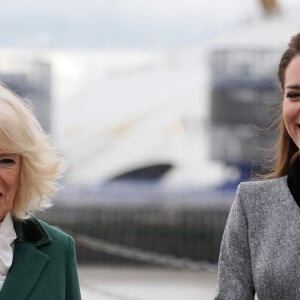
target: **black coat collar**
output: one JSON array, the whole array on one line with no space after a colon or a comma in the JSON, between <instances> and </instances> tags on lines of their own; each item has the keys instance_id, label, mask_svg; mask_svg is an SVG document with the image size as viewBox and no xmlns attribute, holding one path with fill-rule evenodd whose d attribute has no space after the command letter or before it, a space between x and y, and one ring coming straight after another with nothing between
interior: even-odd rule
<instances>
[{"instance_id":1,"label":"black coat collar","mask_svg":"<svg viewBox=\"0 0 300 300\"><path fill-rule=\"evenodd\" d=\"M38 247L48 243L52 240L51 239L45 230L42 226L38 221L38 220L32 217L31 218L24 220L18 220L14 219L13 222L17 237L16 242L28 242L33 244Z\"/></svg>"},{"instance_id":2,"label":"black coat collar","mask_svg":"<svg viewBox=\"0 0 300 300\"><path fill-rule=\"evenodd\" d=\"M300 208L300 159L299 157L295 159L295 160L291 165L288 172L287 181L288 187L294 199Z\"/></svg>"}]
</instances>

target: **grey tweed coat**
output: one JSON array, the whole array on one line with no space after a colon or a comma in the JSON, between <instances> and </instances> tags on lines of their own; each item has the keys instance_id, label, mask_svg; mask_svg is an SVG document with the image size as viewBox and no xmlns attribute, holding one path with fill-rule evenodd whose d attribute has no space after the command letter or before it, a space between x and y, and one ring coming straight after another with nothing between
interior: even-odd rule
<instances>
[{"instance_id":1,"label":"grey tweed coat","mask_svg":"<svg viewBox=\"0 0 300 300\"><path fill-rule=\"evenodd\" d=\"M230 210L221 245L218 269L218 285L216 299L241 300L254 299L255 293L259 299L300 299L300 210L288 188L286 176L276 179L243 183L240 184L237 190L236 197Z\"/></svg>"}]
</instances>

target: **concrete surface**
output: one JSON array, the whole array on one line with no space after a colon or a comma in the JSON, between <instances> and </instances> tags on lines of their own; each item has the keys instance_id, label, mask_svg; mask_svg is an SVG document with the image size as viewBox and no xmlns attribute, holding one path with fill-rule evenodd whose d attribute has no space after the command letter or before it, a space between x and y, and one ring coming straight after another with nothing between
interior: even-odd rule
<instances>
[{"instance_id":1,"label":"concrete surface","mask_svg":"<svg viewBox=\"0 0 300 300\"><path fill-rule=\"evenodd\" d=\"M80 265L78 269L81 287L82 299L85 300L163 300L191 300L212 299L215 291L217 277L217 273L172 270L157 268L131 267L117 266L113 267L103 266L90 266Z\"/></svg>"}]
</instances>

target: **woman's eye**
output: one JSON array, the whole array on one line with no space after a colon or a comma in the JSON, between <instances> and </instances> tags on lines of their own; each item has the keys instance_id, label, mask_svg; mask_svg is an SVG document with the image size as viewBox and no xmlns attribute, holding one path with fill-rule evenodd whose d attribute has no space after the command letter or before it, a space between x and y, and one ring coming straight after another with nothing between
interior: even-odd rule
<instances>
[{"instance_id":1,"label":"woman's eye","mask_svg":"<svg viewBox=\"0 0 300 300\"><path fill-rule=\"evenodd\" d=\"M290 92L286 94L286 97L289 98L296 98L300 97L300 93L292 92Z\"/></svg>"},{"instance_id":2,"label":"woman's eye","mask_svg":"<svg viewBox=\"0 0 300 300\"><path fill-rule=\"evenodd\" d=\"M15 160L10 158L2 158L4 159L0 159L0 165L13 165L15 164Z\"/></svg>"}]
</instances>

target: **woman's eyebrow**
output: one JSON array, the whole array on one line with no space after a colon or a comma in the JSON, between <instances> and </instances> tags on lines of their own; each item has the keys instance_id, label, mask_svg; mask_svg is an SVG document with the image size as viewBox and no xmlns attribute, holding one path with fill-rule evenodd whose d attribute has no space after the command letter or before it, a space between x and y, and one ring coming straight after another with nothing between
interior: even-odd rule
<instances>
[{"instance_id":1,"label":"woman's eyebrow","mask_svg":"<svg viewBox=\"0 0 300 300\"><path fill-rule=\"evenodd\" d=\"M292 89L300 89L300 85L296 84L294 85L285 86L287 87L285 88Z\"/></svg>"},{"instance_id":2,"label":"woman's eyebrow","mask_svg":"<svg viewBox=\"0 0 300 300\"><path fill-rule=\"evenodd\" d=\"M13 156L16 154L14 153L3 153L1 154L0 155L0 159L2 157Z\"/></svg>"}]
</instances>

